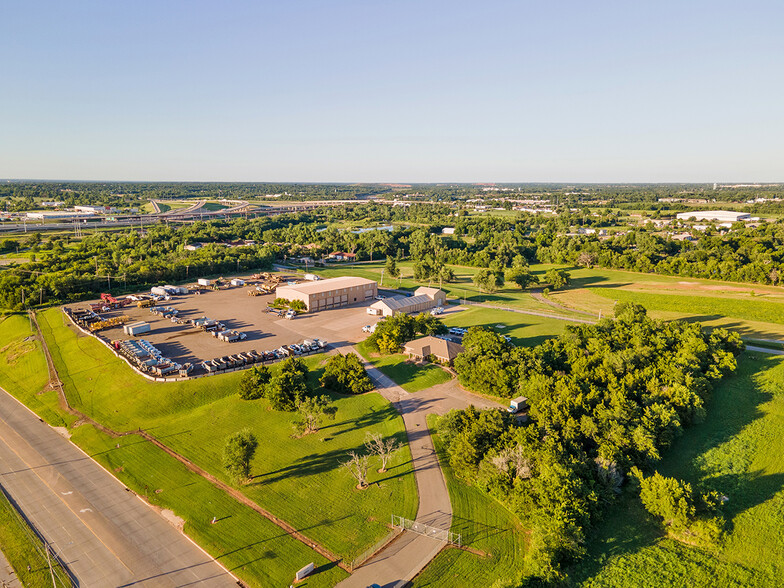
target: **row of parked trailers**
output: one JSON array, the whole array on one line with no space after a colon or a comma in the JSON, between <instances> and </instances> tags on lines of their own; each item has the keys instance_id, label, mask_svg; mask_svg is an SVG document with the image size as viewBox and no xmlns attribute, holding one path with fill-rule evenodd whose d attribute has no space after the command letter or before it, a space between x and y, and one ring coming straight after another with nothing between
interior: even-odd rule
<instances>
[{"instance_id":1,"label":"row of parked trailers","mask_svg":"<svg viewBox=\"0 0 784 588\"><path fill-rule=\"evenodd\" d=\"M127 358L142 371L161 377L171 375L176 373L181 376L185 376L192 371L192 365L188 363L182 365L164 357L162 353L150 342L143 339L135 340L113 341L112 345L119 353Z\"/></svg>"},{"instance_id":2,"label":"row of parked trailers","mask_svg":"<svg viewBox=\"0 0 784 588\"><path fill-rule=\"evenodd\" d=\"M254 350L239 353L211 360L203 361L200 365L207 373L214 373L229 369L260 363L273 363L291 356L309 355L324 350L326 346L326 342L321 341L317 340L307 340L301 344L287 346L271 351L258 352Z\"/></svg>"}]
</instances>

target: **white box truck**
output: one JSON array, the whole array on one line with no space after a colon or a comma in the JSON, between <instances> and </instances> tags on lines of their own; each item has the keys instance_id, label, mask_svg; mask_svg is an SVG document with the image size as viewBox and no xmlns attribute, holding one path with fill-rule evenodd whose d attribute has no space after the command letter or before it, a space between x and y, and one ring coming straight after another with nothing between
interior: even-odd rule
<instances>
[{"instance_id":1,"label":"white box truck","mask_svg":"<svg viewBox=\"0 0 784 588\"><path fill-rule=\"evenodd\" d=\"M527 408L528 407L527 398L522 396L510 400L510 406L506 409L510 413L515 414Z\"/></svg>"},{"instance_id":2,"label":"white box truck","mask_svg":"<svg viewBox=\"0 0 784 588\"><path fill-rule=\"evenodd\" d=\"M200 278L196 281L199 286L203 286L208 287L212 285L212 280L204 278Z\"/></svg>"},{"instance_id":3,"label":"white box truck","mask_svg":"<svg viewBox=\"0 0 784 588\"><path fill-rule=\"evenodd\" d=\"M308 273L303 275L304 280L311 281L316 281L320 280L320 277L314 274Z\"/></svg>"}]
</instances>

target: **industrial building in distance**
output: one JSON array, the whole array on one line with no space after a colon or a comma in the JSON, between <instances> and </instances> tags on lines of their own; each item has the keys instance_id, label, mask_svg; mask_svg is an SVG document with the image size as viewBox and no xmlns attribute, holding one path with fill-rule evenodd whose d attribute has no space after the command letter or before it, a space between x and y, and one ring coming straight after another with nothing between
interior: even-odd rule
<instances>
[{"instance_id":1,"label":"industrial building in distance","mask_svg":"<svg viewBox=\"0 0 784 588\"><path fill-rule=\"evenodd\" d=\"M676 214L678 220L688 220L693 218L698 221L708 221L727 222L731 223L741 221L747 221L752 220L750 213L746 213L731 211L717 211L689 211Z\"/></svg>"},{"instance_id":2,"label":"industrial building in distance","mask_svg":"<svg viewBox=\"0 0 784 588\"><path fill-rule=\"evenodd\" d=\"M292 285L281 285L276 288L276 298L283 298L290 301L297 300L304 302L308 311L319 311L348 305L373 299L377 294L377 285L375 281L359 277L352 277L346 276Z\"/></svg>"}]
</instances>

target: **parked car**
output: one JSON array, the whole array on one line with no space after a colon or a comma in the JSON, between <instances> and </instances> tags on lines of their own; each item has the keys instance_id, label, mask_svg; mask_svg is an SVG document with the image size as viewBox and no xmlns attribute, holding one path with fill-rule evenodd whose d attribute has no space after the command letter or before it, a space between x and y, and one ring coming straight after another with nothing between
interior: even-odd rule
<instances>
[{"instance_id":1,"label":"parked car","mask_svg":"<svg viewBox=\"0 0 784 588\"><path fill-rule=\"evenodd\" d=\"M431 310L431 315L436 316L443 314L444 310L444 308L439 306Z\"/></svg>"},{"instance_id":2,"label":"parked car","mask_svg":"<svg viewBox=\"0 0 784 588\"><path fill-rule=\"evenodd\" d=\"M294 310L290 309L285 314L284 318L290 320L296 316L296 312Z\"/></svg>"}]
</instances>

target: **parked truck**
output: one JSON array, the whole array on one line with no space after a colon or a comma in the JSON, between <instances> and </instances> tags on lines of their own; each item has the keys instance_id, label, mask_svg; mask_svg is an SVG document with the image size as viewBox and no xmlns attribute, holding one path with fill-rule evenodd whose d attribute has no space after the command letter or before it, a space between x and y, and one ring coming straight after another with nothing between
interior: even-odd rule
<instances>
[{"instance_id":1,"label":"parked truck","mask_svg":"<svg viewBox=\"0 0 784 588\"><path fill-rule=\"evenodd\" d=\"M506 409L510 413L515 414L524 410L528 407L527 398L522 396L510 400L510 406Z\"/></svg>"},{"instance_id":2,"label":"parked truck","mask_svg":"<svg viewBox=\"0 0 784 588\"><path fill-rule=\"evenodd\" d=\"M126 334L132 336L137 336L147 332L151 331L151 327L149 323L145 322L139 322L135 323L129 324L124 325L123 329Z\"/></svg>"}]
</instances>

